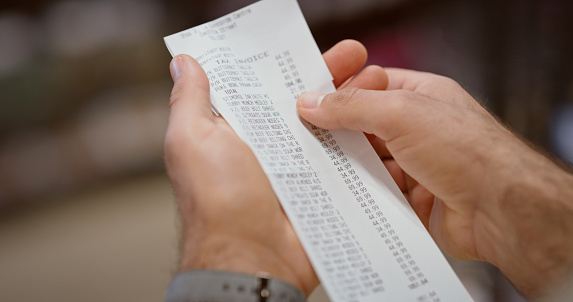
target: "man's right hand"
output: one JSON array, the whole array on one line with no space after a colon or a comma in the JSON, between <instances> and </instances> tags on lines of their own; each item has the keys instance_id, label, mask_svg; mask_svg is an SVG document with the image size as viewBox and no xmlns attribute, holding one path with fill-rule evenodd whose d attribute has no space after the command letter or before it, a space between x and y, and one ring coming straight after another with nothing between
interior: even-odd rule
<instances>
[{"instance_id":1,"label":"man's right hand","mask_svg":"<svg viewBox=\"0 0 573 302\"><path fill-rule=\"evenodd\" d=\"M326 129L351 129L365 132L388 169L412 206L439 246L453 257L464 260L483 260L495 265L525 294L532 297L541 294L571 271L573 258L573 177L544 156L535 151L503 126L453 80L432 74L398 69L387 69L388 87L382 91L347 88L325 96L314 93L302 94L297 103L299 114L311 123Z\"/></svg>"}]
</instances>

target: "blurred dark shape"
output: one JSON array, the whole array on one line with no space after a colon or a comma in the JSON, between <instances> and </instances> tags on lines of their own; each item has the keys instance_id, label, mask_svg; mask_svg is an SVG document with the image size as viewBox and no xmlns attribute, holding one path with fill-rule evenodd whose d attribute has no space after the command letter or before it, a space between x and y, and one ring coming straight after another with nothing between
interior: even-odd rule
<instances>
[{"instance_id":1,"label":"blurred dark shape","mask_svg":"<svg viewBox=\"0 0 573 302\"><path fill-rule=\"evenodd\" d=\"M118 177L161 169L161 143L166 121L169 80L168 69L169 55L162 42L162 36L175 30L166 22L168 8L164 3L154 0L102 0L98 1L72 1L34 2L12 6L10 11L0 11L0 38L5 41L0 48L0 164L0 207L19 201L72 190Z\"/></svg>"},{"instance_id":2,"label":"blurred dark shape","mask_svg":"<svg viewBox=\"0 0 573 302\"><path fill-rule=\"evenodd\" d=\"M551 126L551 142L556 154L571 164L573 164L573 103L569 102L555 108Z\"/></svg>"},{"instance_id":3,"label":"blurred dark shape","mask_svg":"<svg viewBox=\"0 0 573 302\"><path fill-rule=\"evenodd\" d=\"M22 64L29 60L38 53L40 46L38 39L38 24L32 19L23 14L12 12L3 14L0 19L0 40L5 41L0 49L1 53L0 60L0 76L8 75L13 72Z\"/></svg>"}]
</instances>

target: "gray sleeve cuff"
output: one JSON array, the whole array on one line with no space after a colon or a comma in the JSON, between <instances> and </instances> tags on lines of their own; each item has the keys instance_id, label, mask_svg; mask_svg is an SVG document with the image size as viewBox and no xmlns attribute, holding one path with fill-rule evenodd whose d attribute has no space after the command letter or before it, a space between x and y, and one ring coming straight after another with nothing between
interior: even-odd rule
<instances>
[{"instance_id":1,"label":"gray sleeve cuff","mask_svg":"<svg viewBox=\"0 0 573 302\"><path fill-rule=\"evenodd\" d=\"M223 271L201 270L192 270L178 273L172 280L167 288L165 302L225 302L229 301L246 302L301 302L305 301L305 296L301 291L290 285L277 279L269 279L252 275Z\"/></svg>"}]
</instances>

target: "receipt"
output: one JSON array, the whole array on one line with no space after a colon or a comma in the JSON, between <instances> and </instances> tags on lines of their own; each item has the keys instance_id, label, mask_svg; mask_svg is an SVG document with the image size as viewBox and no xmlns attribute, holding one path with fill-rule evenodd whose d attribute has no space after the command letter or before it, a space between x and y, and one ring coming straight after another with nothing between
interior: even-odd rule
<instances>
[{"instance_id":1,"label":"receipt","mask_svg":"<svg viewBox=\"0 0 573 302\"><path fill-rule=\"evenodd\" d=\"M268 177L312 264L331 301L375 301L456 302L472 300L411 208L363 134L347 130L331 131L319 128L301 119L296 112L296 99L304 90L328 93L335 91L330 73L295 0L264 0L207 23L164 38L171 55L190 54L202 65L210 81L212 105L227 121L238 135L250 146Z\"/></svg>"}]
</instances>

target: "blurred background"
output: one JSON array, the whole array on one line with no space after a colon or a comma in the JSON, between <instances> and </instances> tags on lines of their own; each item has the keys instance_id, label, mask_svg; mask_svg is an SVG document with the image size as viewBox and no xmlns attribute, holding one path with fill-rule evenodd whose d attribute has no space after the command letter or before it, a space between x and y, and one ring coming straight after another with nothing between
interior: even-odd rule
<instances>
[{"instance_id":1,"label":"blurred background","mask_svg":"<svg viewBox=\"0 0 573 302\"><path fill-rule=\"evenodd\" d=\"M33 0L25 1L5 0L0 3L0 301L159 301L176 266L178 245L176 213L170 186L162 162L162 141L165 130L171 81L168 69L170 56L163 42L163 37L221 16L255 1L245 0L84 0ZM369 63L430 71L452 77L513 129L542 148L568 162L573 161L573 2L567 0L298 0L321 50L325 51L341 39L352 38L363 42L370 52ZM476 301L524 301L493 267L473 262L454 262L454 266ZM311 298L316 301L324 300L324 293L318 292Z\"/></svg>"}]
</instances>

